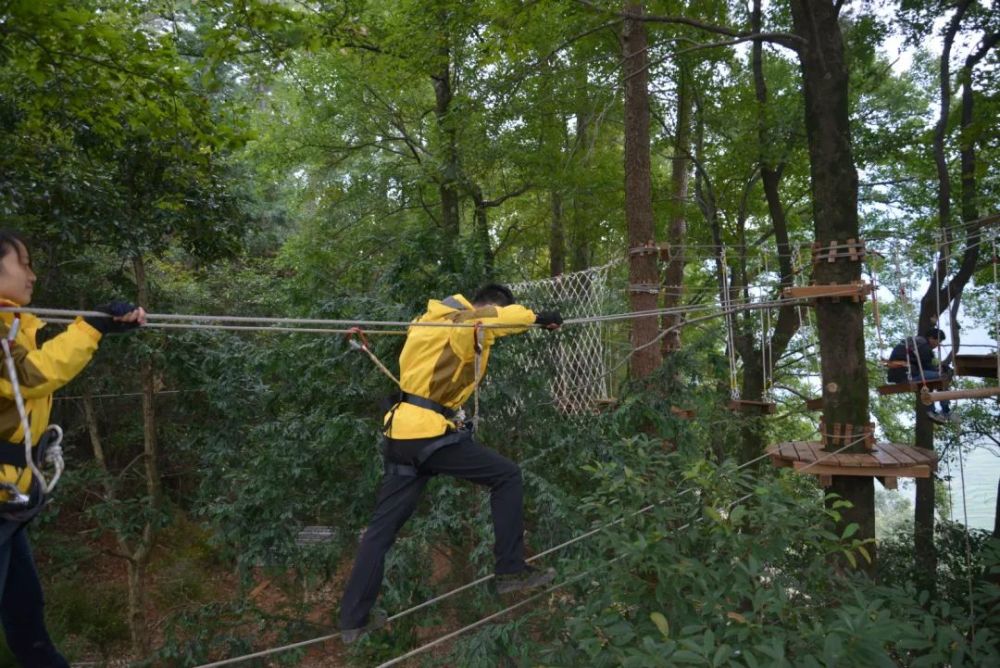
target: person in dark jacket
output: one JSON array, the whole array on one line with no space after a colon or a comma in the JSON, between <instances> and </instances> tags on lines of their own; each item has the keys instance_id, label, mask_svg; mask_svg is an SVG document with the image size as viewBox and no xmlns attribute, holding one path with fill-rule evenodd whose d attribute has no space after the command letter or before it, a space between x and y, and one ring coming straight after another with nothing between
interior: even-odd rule
<instances>
[{"instance_id":1,"label":"person in dark jacket","mask_svg":"<svg viewBox=\"0 0 1000 668\"><path fill-rule=\"evenodd\" d=\"M948 377L947 371L939 368L933 352L945 338L944 332L938 328L932 327L921 336L908 337L893 348L889 358L890 364L887 375L888 381L894 383L904 383L930 381ZM940 402L941 412L936 411L933 405L928 407L928 418L939 424L948 423L951 418L950 402L945 400Z\"/></svg>"}]
</instances>

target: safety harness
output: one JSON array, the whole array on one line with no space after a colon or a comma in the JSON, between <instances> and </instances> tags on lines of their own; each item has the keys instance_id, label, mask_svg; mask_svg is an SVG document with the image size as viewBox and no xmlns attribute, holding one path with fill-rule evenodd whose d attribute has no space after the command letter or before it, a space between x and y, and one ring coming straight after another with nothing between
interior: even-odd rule
<instances>
[{"instance_id":1,"label":"safety harness","mask_svg":"<svg viewBox=\"0 0 1000 668\"><path fill-rule=\"evenodd\" d=\"M14 341L20 325L20 314L15 314L7 336L0 341L4 353L6 370L11 384L13 397L20 419L24 436L23 445L0 441L0 464L10 465L23 471L30 469L32 477L28 493L22 492L15 483L0 482L0 488L10 496L7 501L0 503L0 518L22 523L28 521L40 512L47 501L47 497L54 489L64 469L61 445L63 433L59 425L49 425L39 440L37 447L33 448L30 421L27 414L11 347ZM51 481L47 481L41 470L44 464L51 464L56 469Z\"/></svg>"},{"instance_id":2,"label":"safety harness","mask_svg":"<svg viewBox=\"0 0 1000 668\"><path fill-rule=\"evenodd\" d=\"M451 409L431 399L400 390L390 398L392 408L383 428L383 437L380 446L385 474L407 477L416 477L427 474L419 472L419 468L429 457L442 448L456 444L470 437L478 422L478 398L479 384L481 380L482 332L481 322L474 325L475 349L475 362L474 367L475 387L474 414L471 423L466 421L465 409ZM401 403L408 403L437 413L456 426L455 429L435 438L421 449L415 459L416 465L393 462L388 459L386 448L395 409ZM356 327L350 330L347 336L349 344L355 349L365 353L382 372L399 387L400 382L379 359L370 348L364 331Z\"/></svg>"},{"instance_id":3,"label":"safety harness","mask_svg":"<svg viewBox=\"0 0 1000 668\"><path fill-rule=\"evenodd\" d=\"M456 444L465 439L471 437L472 432L464 422L465 414L463 409L450 409L443 405L425 397L405 392L401 392L393 398L398 398L383 430L383 439L380 447L382 451L384 471L386 475L395 475L407 477L417 477L421 475L427 475L419 471L420 466L441 448ZM426 444L415 457L416 465L405 464L389 461L386 450L395 407L401 403L408 403L438 413L457 426L455 430L449 431Z\"/></svg>"}]
</instances>

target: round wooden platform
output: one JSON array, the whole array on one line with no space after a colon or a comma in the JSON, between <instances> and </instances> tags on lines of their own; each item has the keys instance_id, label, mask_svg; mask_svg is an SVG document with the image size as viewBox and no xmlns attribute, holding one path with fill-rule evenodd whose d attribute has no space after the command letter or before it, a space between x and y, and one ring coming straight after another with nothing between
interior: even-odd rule
<instances>
[{"instance_id":1,"label":"round wooden platform","mask_svg":"<svg viewBox=\"0 0 1000 668\"><path fill-rule=\"evenodd\" d=\"M936 467L937 455L932 451L907 445L888 443L877 443L873 450L863 453L841 453L833 455L823 450L823 443L808 441L780 442L767 448L773 464L780 467L791 467L804 473L822 476L850 476L890 478L929 478Z\"/></svg>"}]
</instances>

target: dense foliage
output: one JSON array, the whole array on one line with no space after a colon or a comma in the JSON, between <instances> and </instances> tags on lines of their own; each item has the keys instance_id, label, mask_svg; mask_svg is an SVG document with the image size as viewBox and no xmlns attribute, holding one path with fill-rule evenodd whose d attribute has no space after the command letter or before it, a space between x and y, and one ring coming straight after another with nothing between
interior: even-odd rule
<instances>
[{"instance_id":1,"label":"dense foliage","mask_svg":"<svg viewBox=\"0 0 1000 668\"><path fill-rule=\"evenodd\" d=\"M270 1L258 0L0 0L0 226L28 234L39 281L35 305L79 309L117 297L144 301L151 312L407 321L433 299L494 279L511 283L616 262L611 283L625 309L621 2L414 0ZM879 537L877 583L843 565L866 562L873 546L835 527L842 506L811 479L748 460L766 443L814 438L818 425L801 401L818 393L817 334L803 308L771 376L756 370L777 324L764 310L690 322L682 344L649 379L627 377L628 335L621 321L604 326L616 402L586 415L568 415L552 400L550 380L567 372L554 350L572 331L527 334L497 346L482 394L482 440L524 466L529 547L535 553L604 527L544 559L559 569L559 588L425 655L431 665L736 665L992 665L1000 662L1000 546L996 537L940 522L937 591L927 591L914 576L913 524L904 505ZM378 403L394 386L341 336L302 333L152 329L103 343L96 363L57 396L55 419L66 427L69 470L54 505L33 528L53 635L72 660L188 666L327 634L334 628L338 596L379 480ZM683 248L682 303L693 308L717 303L721 266L747 302L777 298L783 258L805 284L813 231L800 66L784 39L792 25L787 2L767 3L759 32L781 34L764 43L759 78L751 61L752 8L740 3L648 1L649 57L653 201L657 240L668 239L671 219L686 219ZM916 295L930 274L942 225L953 232L955 255L972 228L956 206L953 220L939 226L935 163L930 154L938 108L936 37L959 5L972 5L959 29L951 86L959 90L961 62L1000 30L994 2L905 2L888 10L879 3L840 3L851 82L852 139L861 178L862 231L871 248L865 274L883 281L866 330L873 386L882 375L877 359L916 326ZM487 497L469 485L436 479L392 551L380 606L395 613L491 572L492 529ZM333 643L281 655L287 665L374 665L513 604L484 585L405 617L348 651ZM974 146L977 215L995 214L999 200L996 49L970 74L975 105L967 124L956 107L946 122L947 170L962 184L962 150ZM987 238L972 282L963 294L961 321L996 340L995 250ZM937 443L945 457L982 446L1000 432L996 403L980 402ZM913 442L912 397L900 396L871 403L881 440ZM775 417L737 417L723 406L751 375L780 407ZM761 173L775 172L792 255L781 257ZM402 336L372 336L373 351L395 371ZM914 62L905 68L884 47L890 38L906 39ZM298 540L308 525L332 529L325 543ZM141 406L144 393L155 408L153 450ZM683 194L673 190L677 159L692 181ZM694 409L696 420L682 420L670 409Z\"/></svg>"}]
</instances>

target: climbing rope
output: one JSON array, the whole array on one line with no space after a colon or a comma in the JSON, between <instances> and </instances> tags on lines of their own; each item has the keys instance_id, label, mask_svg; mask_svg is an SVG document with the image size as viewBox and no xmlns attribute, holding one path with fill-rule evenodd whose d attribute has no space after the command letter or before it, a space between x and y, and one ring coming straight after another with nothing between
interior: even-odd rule
<instances>
[{"instance_id":1,"label":"climbing rope","mask_svg":"<svg viewBox=\"0 0 1000 668\"><path fill-rule=\"evenodd\" d=\"M369 347L368 340L364 331L360 327L356 327L349 330L348 337L348 342L350 346L365 353L382 373L388 377L396 386L400 386L400 380L394 376L390 370L385 366Z\"/></svg>"},{"instance_id":2,"label":"climbing rope","mask_svg":"<svg viewBox=\"0 0 1000 668\"><path fill-rule=\"evenodd\" d=\"M48 494L53 491L64 470L64 463L61 446L63 435L62 429L56 425L51 425L45 430L54 432L55 436L46 448L44 463L52 464L56 471L49 482L35 463L32 450L33 442L30 420L28 416L11 347L13 345L20 326L20 317L16 314L8 330L8 335L0 340L5 359L5 366L22 429L26 467L31 471L43 494ZM22 493L15 484L4 483L3 487L10 496L10 502L21 505L30 504L30 497Z\"/></svg>"}]
</instances>

